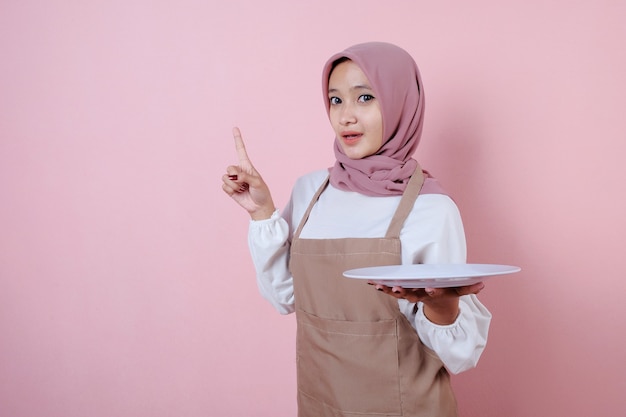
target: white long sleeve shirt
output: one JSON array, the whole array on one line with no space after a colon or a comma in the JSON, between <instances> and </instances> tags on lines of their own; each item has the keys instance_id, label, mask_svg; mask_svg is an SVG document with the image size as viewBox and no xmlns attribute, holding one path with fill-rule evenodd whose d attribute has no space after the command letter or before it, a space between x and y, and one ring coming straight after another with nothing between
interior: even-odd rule
<instances>
[{"instance_id":1,"label":"white long sleeve shirt","mask_svg":"<svg viewBox=\"0 0 626 417\"><path fill-rule=\"evenodd\" d=\"M294 312L294 300L293 279L288 268L290 244L292 237L316 191L328 175L328 170L319 170L299 178L294 187L290 201L281 215L277 209L270 219L250 222L248 241L257 276L257 281L260 292L282 315ZM437 194L426 194L419 196L402 229L400 236L402 251L401 256L403 264L465 263L466 259L466 246L463 226L457 206L448 196ZM460 313L455 322L449 325L435 325L424 316L422 303L418 303L416 313L415 304L403 299L398 300L400 309L416 330L423 343L437 353L448 370L454 374L475 367L486 344L491 315L474 294L461 297L459 301ZM301 233L301 237L310 239L355 238L375 238L384 236L401 196L374 197L336 189L330 183L313 208L309 218Z\"/></svg>"}]
</instances>

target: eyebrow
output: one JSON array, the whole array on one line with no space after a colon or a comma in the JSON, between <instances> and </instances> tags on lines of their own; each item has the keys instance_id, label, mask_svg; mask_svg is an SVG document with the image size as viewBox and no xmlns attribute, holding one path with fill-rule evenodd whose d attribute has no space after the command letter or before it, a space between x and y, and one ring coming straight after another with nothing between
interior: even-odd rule
<instances>
[{"instance_id":1,"label":"eyebrow","mask_svg":"<svg viewBox=\"0 0 626 417\"><path fill-rule=\"evenodd\" d=\"M364 85L358 84L360 85L357 85L350 87L350 91L359 90L369 90L373 91L373 90L369 85L363 84ZM333 88L331 88L327 91L330 93L335 93L339 91L340 90Z\"/></svg>"}]
</instances>

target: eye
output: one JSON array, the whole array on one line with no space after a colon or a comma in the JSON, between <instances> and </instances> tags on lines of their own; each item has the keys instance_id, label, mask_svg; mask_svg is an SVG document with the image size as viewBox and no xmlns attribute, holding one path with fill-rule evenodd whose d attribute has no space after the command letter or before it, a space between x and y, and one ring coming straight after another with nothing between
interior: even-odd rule
<instances>
[{"instance_id":1,"label":"eye","mask_svg":"<svg viewBox=\"0 0 626 417\"><path fill-rule=\"evenodd\" d=\"M329 100L330 104L333 105L341 104L341 99L337 97L333 96L334 97L330 97Z\"/></svg>"},{"instance_id":2,"label":"eye","mask_svg":"<svg viewBox=\"0 0 626 417\"><path fill-rule=\"evenodd\" d=\"M369 94L364 94L360 96L359 95L358 101L364 103L373 100L375 97Z\"/></svg>"}]
</instances>

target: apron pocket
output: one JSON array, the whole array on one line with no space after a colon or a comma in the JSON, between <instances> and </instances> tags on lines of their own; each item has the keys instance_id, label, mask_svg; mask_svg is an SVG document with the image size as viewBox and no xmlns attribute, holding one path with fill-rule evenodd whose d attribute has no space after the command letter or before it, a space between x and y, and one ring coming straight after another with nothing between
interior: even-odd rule
<instances>
[{"instance_id":1,"label":"apron pocket","mask_svg":"<svg viewBox=\"0 0 626 417\"><path fill-rule=\"evenodd\" d=\"M326 406L345 412L371 414L398 415L402 414L398 369L398 333L396 320L391 319L374 322L359 322L323 319L300 310L298 312L297 362L299 391Z\"/></svg>"}]
</instances>

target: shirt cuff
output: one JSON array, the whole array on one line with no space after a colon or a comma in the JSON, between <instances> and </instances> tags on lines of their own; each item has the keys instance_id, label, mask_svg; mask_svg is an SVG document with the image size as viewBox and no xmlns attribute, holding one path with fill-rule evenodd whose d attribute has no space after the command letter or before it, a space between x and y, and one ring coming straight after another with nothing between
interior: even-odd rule
<instances>
[{"instance_id":1,"label":"shirt cuff","mask_svg":"<svg viewBox=\"0 0 626 417\"><path fill-rule=\"evenodd\" d=\"M460 297L459 302L460 313L454 323L447 325L440 325L430 322L423 312L423 306L420 302L415 317L416 330L425 346L436 352L446 367L451 373L456 374L475 367L486 345L491 315L487 309L482 305L475 295Z\"/></svg>"}]
</instances>

